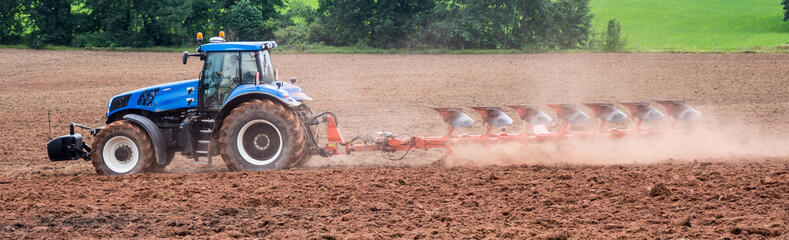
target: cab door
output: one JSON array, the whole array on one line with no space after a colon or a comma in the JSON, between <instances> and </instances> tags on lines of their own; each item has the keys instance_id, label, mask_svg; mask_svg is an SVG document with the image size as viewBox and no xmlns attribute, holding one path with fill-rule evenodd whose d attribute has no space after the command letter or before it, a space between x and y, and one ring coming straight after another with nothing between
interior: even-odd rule
<instances>
[{"instance_id":1,"label":"cab door","mask_svg":"<svg viewBox=\"0 0 789 240\"><path fill-rule=\"evenodd\" d=\"M202 96L200 102L204 111L214 111L219 110L235 88L243 84L255 84L255 80L259 70L257 58L259 54L256 52L209 52L206 58L203 75L201 80Z\"/></svg>"},{"instance_id":2,"label":"cab door","mask_svg":"<svg viewBox=\"0 0 789 240\"><path fill-rule=\"evenodd\" d=\"M202 97L200 102L204 110L219 110L221 107L226 97L230 92L238 80L239 72L239 52L208 52L204 66L203 79L201 79Z\"/></svg>"}]
</instances>

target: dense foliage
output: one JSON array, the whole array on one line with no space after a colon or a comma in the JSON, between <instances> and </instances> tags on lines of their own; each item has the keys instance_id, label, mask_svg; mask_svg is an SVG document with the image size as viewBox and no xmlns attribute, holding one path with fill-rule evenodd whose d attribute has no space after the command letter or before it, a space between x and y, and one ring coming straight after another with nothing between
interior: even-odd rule
<instances>
[{"instance_id":1,"label":"dense foliage","mask_svg":"<svg viewBox=\"0 0 789 240\"><path fill-rule=\"evenodd\" d=\"M204 32L207 38L221 30L225 30L231 40L255 40L274 39L287 44L322 44L338 46L365 46L388 48L512 49L562 49L582 47L589 41L591 18L588 0L507 0L499 1L471 0L318 0L319 8L312 8L300 0L292 0L287 3L282 0L0 0L0 24L5 30L0 36L4 43L26 43L35 48L46 44L102 47L125 46L139 47L150 46L176 46L194 43L193 37L196 32Z\"/></svg>"}]
</instances>

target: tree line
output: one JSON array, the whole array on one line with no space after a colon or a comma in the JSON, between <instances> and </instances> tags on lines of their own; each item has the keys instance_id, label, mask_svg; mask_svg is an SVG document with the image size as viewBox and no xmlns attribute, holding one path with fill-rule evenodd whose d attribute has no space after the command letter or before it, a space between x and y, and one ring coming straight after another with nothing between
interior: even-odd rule
<instances>
[{"instance_id":1,"label":"tree line","mask_svg":"<svg viewBox=\"0 0 789 240\"><path fill-rule=\"evenodd\" d=\"M314 8L299 0L0 0L0 27L5 30L0 35L3 44L26 44L32 47L40 47L48 44L82 47L120 47L181 46L195 43L194 37L197 32L203 32L208 38L222 30L227 32L229 40L276 40L280 43L295 45L322 44L334 46L365 46L381 48L402 48L419 49L438 48L461 49L526 49L543 50L580 48L589 43L592 15L589 8L589 0L501 0L497 1L475 0L318 0L318 7Z\"/></svg>"}]
</instances>

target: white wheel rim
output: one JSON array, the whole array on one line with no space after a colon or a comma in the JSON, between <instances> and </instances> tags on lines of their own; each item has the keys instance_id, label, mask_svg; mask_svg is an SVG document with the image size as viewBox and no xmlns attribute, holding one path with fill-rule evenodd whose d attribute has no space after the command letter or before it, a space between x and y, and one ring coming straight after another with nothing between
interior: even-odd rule
<instances>
[{"instance_id":1,"label":"white wheel rim","mask_svg":"<svg viewBox=\"0 0 789 240\"><path fill-rule=\"evenodd\" d=\"M282 135L279 129L269 121L261 119L257 119L247 123L243 126L239 132L238 136L236 137L238 150L243 159L250 164L260 166L269 164L275 161L279 156L282 153L283 145ZM243 141L244 137L243 136L252 125L258 124L259 123L268 125L275 129L279 139L279 146L274 156L270 158L264 160L260 160L256 159L249 155ZM268 147L269 143L264 146ZM264 138L269 139L267 136Z\"/></svg>"},{"instance_id":2,"label":"white wheel rim","mask_svg":"<svg viewBox=\"0 0 789 240\"><path fill-rule=\"evenodd\" d=\"M105 165L111 170L117 173L126 173L131 171L138 164L140 155L139 150L135 143L130 138L123 136L115 136L108 140L103 149L102 155ZM127 159L118 159L115 153L119 149L127 146L130 151Z\"/></svg>"}]
</instances>

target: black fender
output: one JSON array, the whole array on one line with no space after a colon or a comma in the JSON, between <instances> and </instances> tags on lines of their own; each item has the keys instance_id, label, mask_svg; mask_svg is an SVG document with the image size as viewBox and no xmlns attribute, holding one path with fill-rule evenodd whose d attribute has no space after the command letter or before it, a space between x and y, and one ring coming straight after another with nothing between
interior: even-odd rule
<instances>
[{"instance_id":1,"label":"black fender","mask_svg":"<svg viewBox=\"0 0 789 240\"><path fill-rule=\"evenodd\" d=\"M130 121L140 126L145 129L152 141L154 148L157 163L164 164L167 159L167 151L162 134L157 125L149 119L140 115L134 114L128 114L123 116L123 119Z\"/></svg>"},{"instance_id":2,"label":"black fender","mask_svg":"<svg viewBox=\"0 0 789 240\"><path fill-rule=\"evenodd\" d=\"M219 129L221 129L224 120L227 115L234 109L239 105L244 102L248 101L252 99L268 99L280 103L284 106L290 109L298 106L302 104L299 102L291 102L271 94L266 93L262 92L250 92L248 93L240 94L227 101L221 108L215 117L214 128L214 132L211 137L218 137L217 133Z\"/></svg>"}]
</instances>

